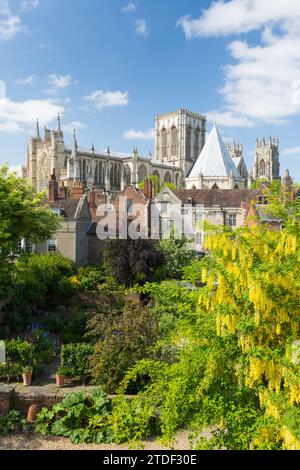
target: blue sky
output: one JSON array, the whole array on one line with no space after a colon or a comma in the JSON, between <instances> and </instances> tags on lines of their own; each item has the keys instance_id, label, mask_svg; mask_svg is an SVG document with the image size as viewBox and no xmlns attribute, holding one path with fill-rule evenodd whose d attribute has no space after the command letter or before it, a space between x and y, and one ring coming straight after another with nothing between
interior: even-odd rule
<instances>
[{"instance_id":1,"label":"blue sky","mask_svg":"<svg viewBox=\"0 0 300 470\"><path fill-rule=\"evenodd\" d=\"M66 143L70 143L72 127L77 127L79 147L90 147L93 142L98 150L109 146L115 151L130 152L135 145L143 155L154 149L152 131L156 114L183 108L208 115L208 131L216 120L226 141L235 139L244 144L244 153L249 167L252 163L256 136L267 137L271 134L280 139L282 173L287 167L296 180L300 181L300 2L296 0L229 0L227 2L204 0L26 0L0 0L0 162L8 161L12 167L24 162L26 151L26 143L37 117L42 125L54 126L56 113L61 111Z\"/></svg>"}]
</instances>

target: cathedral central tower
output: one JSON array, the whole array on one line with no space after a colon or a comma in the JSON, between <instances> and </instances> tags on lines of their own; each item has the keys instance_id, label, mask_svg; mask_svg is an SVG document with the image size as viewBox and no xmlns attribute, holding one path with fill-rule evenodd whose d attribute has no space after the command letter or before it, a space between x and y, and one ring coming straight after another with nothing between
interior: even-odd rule
<instances>
[{"instance_id":1,"label":"cathedral central tower","mask_svg":"<svg viewBox=\"0 0 300 470\"><path fill-rule=\"evenodd\" d=\"M171 163L182 170L185 176L187 176L201 152L205 144L206 126L206 117L197 113L191 112L185 109L181 109L177 111L156 116L156 126L155 131L156 145L156 160L166 163Z\"/></svg>"}]
</instances>

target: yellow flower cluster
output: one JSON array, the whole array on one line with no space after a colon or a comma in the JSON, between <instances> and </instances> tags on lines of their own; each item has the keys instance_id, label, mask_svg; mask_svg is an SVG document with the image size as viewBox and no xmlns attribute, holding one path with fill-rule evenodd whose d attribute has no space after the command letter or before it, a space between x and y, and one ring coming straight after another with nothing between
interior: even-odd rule
<instances>
[{"instance_id":1,"label":"yellow flower cluster","mask_svg":"<svg viewBox=\"0 0 300 470\"><path fill-rule=\"evenodd\" d=\"M247 352L250 348L254 346L254 338L250 336L248 336L240 335L239 340L238 338L238 343L241 348L243 352Z\"/></svg>"},{"instance_id":2,"label":"yellow flower cluster","mask_svg":"<svg viewBox=\"0 0 300 470\"><path fill-rule=\"evenodd\" d=\"M290 397L290 403L293 404L300 404L300 385L299 383L297 384L293 384L289 385Z\"/></svg>"},{"instance_id":3,"label":"yellow flower cluster","mask_svg":"<svg viewBox=\"0 0 300 470\"><path fill-rule=\"evenodd\" d=\"M257 358L250 358L249 371L249 376L246 381L247 385L252 388L256 382L260 382L263 376L268 380L268 386L269 390L274 390L279 393L282 381L284 377L284 370L282 366L278 362L272 361L268 361L263 359Z\"/></svg>"},{"instance_id":4,"label":"yellow flower cluster","mask_svg":"<svg viewBox=\"0 0 300 470\"><path fill-rule=\"evenodd\" d=\"M297 240L295 236L288 234L283 232L280 240L275 250L276 255L277 254L286 255L286 256L295 254L297 249Z\"/></svg>"},{"instance_id":5,"label":"yellow flower cluster","mask_svg":"<svg viewBox=\"0 0 300 470\"><path fill-rule=\"evenodd\" d=\"M253 304L256 311L257 312L263 312L264 316L269 317L272 310L275 306L274 302L269 298L267 296L265 291L258 283L253 280L249 282L249 298L250 300Z\"/></svg>"},{"instance_id":6,"label":"yellow flower cluster","mask_svg":"<svg viewBox=\"0 0 300 470\"><path fill-rule=\"evenodd\" d=\"M300 441L296 438L293 435L286 425L281 428L280 435L284 442L284 448L287 450L300 450Z\"/></svg>"},{"instance_id":7,"label":"yellow flower cluster","mask_svg":"<svg viewBox=\"0 0 300 470\"><path fill-rule=\"evenodd\" d=\"M231 315L225 314L227 315L217 315L216 322L216 327L217 335L220 336L224 336L227 334L234 334L236 331L236 326L238 319L237 315Z\"/></svg>"}]
</instances>

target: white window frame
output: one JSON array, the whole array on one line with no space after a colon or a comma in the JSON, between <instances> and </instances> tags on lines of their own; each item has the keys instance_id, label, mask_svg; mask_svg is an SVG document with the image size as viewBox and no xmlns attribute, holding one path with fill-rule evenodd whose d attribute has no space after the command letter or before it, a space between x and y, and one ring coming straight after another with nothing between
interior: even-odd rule
<instances>
[{"instance_id":1,"label":"white window frame","mask_svg":"<svg viewBox=\"0 0 300 470\"><path fill-rule=\"evenodd\" d=\"M47 242L47 253L52 253L57 252L57 239L48 239ZM50 247L55 247L55 249L50 249Z\"/></svg>"},{"instance_id":2,"label":"white window frame","mask_svg":"<svg viewBox=\"0 0 300 470\"><path fill-rule=\"evenodd\" d=\"M237 214L229 214L228 217L228 226L231 227L236 227L237 225ZM232 220L233 218L235 223L232 223Z\"/></svg>"}]
</instances>

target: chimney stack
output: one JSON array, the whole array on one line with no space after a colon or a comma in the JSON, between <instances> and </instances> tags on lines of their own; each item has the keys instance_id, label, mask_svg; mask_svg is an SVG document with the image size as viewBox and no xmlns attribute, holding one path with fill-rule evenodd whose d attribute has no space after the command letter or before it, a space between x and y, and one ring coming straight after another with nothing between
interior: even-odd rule
<instances>
[{"instance_id":1,"label":"chimney stack","mask_svg":"<svg viewBox=\"0 0 300 470\"><path fill-rule=\"evenodd\" d=\"M143 191L147 199L152 200L150 199L154 199L155 196L154 191L154 186L152 181L148 178L147 178L144 183L144 189Z\"/></svg>"},{"instance_id":2,"label":"chimney stack","mask_svg":"<svg viewBox=\"0 0 300 470\"><path fill-rule=\"evenodd\" d=\"M75 199L79 199L83 196L85 192L84 190L84 186L82 182L78 180L75 180L73 184L72 193L72 197Z\"/></svg>"},{"instance_id":3,"label":"chimney stack","mask_svg":"<svg viewBox=\"0 0 300 470\"><path fill-rule=\"evenodd\" d=\"M91 209L96 209L96 194L94 189L92 189L89 194L89 204Z\"/></svg>"},{"instance_id":4,"label":"chimney stack","mask_svg":"<svg viewBox=\"0 0 300 470\"><path fill-rule=\"evenodd\" d=\"M66 199L67 197L67 188L64 184L64 181L62 181L62 182L59 193L59 197L62 199Z\"/></svg>"},{"instance_id":5,"label":"chimney stack","mask_svg":"<svg viewBox=\"0 0 300 470\"><path fill-rule=\"evenodd\" d=\"M286 170L284 176L282 180L282 190L284 193L293 191L292 190L292 187L293 181L289 173L289 170Z\"/></svg>"},{"instance_id":6,"label":"chimney stack","mask_svg":"<svg viewBox=\"0 0 300 470\"><path fill-rule=\"evenodd\" d=\"M49 189L48 198L49 202L55 202L58 198L58 183L56 179L55 169L53 169L53 173L51 174L51 178L49 182Z\"/></svg>"}]
</instances>

